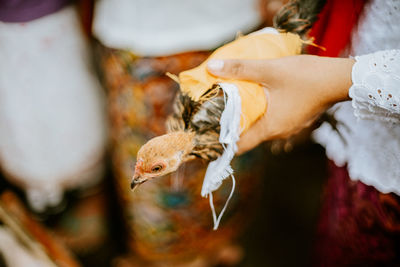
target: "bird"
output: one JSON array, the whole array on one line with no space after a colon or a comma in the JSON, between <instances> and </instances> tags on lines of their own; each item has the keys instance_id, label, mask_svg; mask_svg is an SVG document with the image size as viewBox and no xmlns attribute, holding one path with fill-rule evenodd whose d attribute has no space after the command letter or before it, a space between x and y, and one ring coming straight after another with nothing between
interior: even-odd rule
<instances>
[{"instance_id":1,"label":"bird","mask_svg":"<svg viewBox=\"0 0 400 267\"><path fill-rule=\"evenodd\" d=\"M216 83L202 95L200 101L195 101L188 95L179 90L176 96L173 105L173 111L166 121L167 133L156 137L150 140L141 147L137 153L135 169L131 184L131 189L134 190L141 184L149 180L172 173L178 169L180 165L191 160L198 158L208 161L212 161L221 156L224 150L223 145L219 142L220 126L220 119L225 107L224 95L220 86ZM176 80L175 76L168 75Z\"/></svg>"},{"instance_id":2,"label":"bird","mask_svg":"<svg viewBox=\"0 0 400 267\"><path fill-rule=\"evenodd\" d=\"M234 57L240 59L268 59L299 54L304 43L297 34L281 33L277 29L265 28L253 34L241 37L219 48L205 61L196 68L179 73L179 77L171 74L166 74L180 85L180 89L175 98L173 106L173 113L168 117L166 122L167 134L153 138L142 146L137 153L135 169L131 182L132 190L146 181L174 172L185 162L198 158L210 162L205 177L201 194L204 197L216 190L224 179L233 174L230 163L237 150L236 142L240 139L240 134L246 130L265 113L267 106L267 101L264 87L260 84L244 80L232 80L214 76L207 71L206 66L209 59L225 59Z\"/></svg>"}]
</instances>

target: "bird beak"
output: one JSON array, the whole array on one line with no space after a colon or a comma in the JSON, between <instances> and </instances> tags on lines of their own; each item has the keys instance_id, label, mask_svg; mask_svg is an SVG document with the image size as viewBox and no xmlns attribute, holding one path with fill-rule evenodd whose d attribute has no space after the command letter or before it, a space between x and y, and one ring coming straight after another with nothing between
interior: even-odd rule
<instances>
[{"instance_id":1,"label":"bird beak","mask_svg":"<svg viewBox=\"0 0 400 267\"><path fill-rule=\"evenodd\" d=\"M138 159L135 166L135 170L134 174L132 178L131 184L131 188L132 192L134 192L140 184L141 184L147 180L146 178L141 178L143 162L143 160L139 159Z\"/></svg>"},{"instance_id":2,"label":"bird beak","mask_svg":"<svg viewBox=\"0 0 400 267\"><path fill-rule=\"evenodd\" d=\"M131 190L134 191L136 190L138 186L148 180L145 178L140 178L142 177L138 174L134 174L134 175L131 182Z\"/></svg>"}]
</instances>

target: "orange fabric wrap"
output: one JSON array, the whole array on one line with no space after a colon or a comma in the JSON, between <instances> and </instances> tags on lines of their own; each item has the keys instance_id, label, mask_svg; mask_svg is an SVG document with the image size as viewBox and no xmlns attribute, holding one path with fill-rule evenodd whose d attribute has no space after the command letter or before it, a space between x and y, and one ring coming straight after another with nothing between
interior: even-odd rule
<instances>
[{"instance_id":1,"label":"orange fabric wrap","mask_svg":"<svg viewBox=\"0 0 400 267\"><path fill-rule=\"evenodd\" d=\"M267 100L263 89L261 85L256 83L240 80L225 79L213 76L206 70L206 66L209 59L270 59L299 54L301 51L302 41L298 35L287 33L271 34L273 33L262 33L260 34L252 34L238 38L234 41L223 46L215 51L207 60L197 67L179 74L180 85L182 92L190 96L194 101L198 101L203 94L215 84L220 83L233 83L238 87L242 105L241 129L245 131L259 118L265 113L267 106Z\"/></svg>"}]
</instances>

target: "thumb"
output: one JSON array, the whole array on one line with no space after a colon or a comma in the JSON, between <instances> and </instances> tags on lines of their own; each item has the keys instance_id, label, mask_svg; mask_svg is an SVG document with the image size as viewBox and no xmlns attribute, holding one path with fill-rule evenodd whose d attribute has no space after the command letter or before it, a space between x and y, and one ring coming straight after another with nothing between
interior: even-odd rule
<instances>
[{"instance_id":1,"label":"thumb","mask_svg":"<svg viewBox=\"0 0 400 267\"><path fill-rule=\"evenodd\" d=\"M269 75L270 64L269 60L242 60L232 59L226 60L214 59L210 59L207 64L207 68L210 73L216 76L224 78L238 79L252 81L261 83L267 80Z\"/></svg>"}]
</instances>

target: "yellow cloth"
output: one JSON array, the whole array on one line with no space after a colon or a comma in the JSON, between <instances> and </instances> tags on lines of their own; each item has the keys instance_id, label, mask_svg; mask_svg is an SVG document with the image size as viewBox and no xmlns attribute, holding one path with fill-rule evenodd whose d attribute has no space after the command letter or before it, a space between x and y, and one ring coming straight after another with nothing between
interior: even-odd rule
<instances>
[{"instance_id":1,"label":"yellow cloth","mask_svg":"<svg viewBox=\"0 0 400 267\"><path fill-rule=\"evenodd\" d=\"M194 101L198 101L202 95L216 83L233 83L238 87L242 105L242 115L240 125L242 130L246 131L257 119L263 115L267 107L267 100L262 86L256 83L239 80L225 79L213 76L206 70L206 66L209 59L270 59L299 54L301 51L302 41L298 35L287 33L280 33L276 34L270 33L262 33L258 34L252 34L241 37L232 42L225 45L218 49L204 62L199 66L193 69L179 73L180 85L182 92L189 95Z\"/></svg>"}]
</instances>

